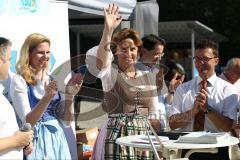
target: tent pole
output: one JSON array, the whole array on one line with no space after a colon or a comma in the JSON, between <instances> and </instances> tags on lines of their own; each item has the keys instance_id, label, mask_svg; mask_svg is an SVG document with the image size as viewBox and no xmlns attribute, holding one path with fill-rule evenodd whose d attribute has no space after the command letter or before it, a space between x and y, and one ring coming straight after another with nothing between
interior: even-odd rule
<instances>
[{"instance_id":1,"label":"tent pole","mask_svg":"<svg viewBox=\"0 0 240 160\"><path fill-rule=\"evenodd\" d=\"M192 57L191 55L192 61L191 59L192 63L192 78L194 78L196 76L195 69L196 71L194 62L193 58L195 54L195 33L193 29L191 31L191 53Z\"/></svg>"}]
</instances>

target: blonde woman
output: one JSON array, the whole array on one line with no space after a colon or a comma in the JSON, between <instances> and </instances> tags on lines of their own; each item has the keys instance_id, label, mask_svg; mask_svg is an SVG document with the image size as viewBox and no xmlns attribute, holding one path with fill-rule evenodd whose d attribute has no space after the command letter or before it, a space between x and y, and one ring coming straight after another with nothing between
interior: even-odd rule
<instances>
[{"instance_id":1,"label":"blonde woman","mask_svg":"<svg viewBox=\"0 0 240 160\"><path fill-rule=\"evenodd\" d=\"M17 75L12 78L10 93L13 100L13 104L21 120L30 123L34 128L34 134L35 136L33 140L34 148L33 152L26 159L71 159L70 153L64 132L61 127L61 123L69 125L73 118L72 104L74 96L80 89L82 82L82 77L76 74L69 82L66 88L65 96L57 91L57 81L51 80L47 74L50 57L50 40L46 36L37 33L33 33L26 38L21 48L19 59L16 66L17 71ZM61 108L61 114L57 114Z\"/></svg>"}]
</instances>

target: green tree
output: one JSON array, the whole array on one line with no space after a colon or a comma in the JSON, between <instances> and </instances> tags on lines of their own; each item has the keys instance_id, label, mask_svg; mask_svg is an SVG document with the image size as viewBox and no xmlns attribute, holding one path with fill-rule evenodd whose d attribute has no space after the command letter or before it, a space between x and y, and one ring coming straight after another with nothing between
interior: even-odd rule
<instances>
[{"instance_id":1,"label":"green tree","mask_svg":"<svg viewBox=\"0 0 240 160\"><path fill-rule=\"evenodd\" d=\"M240 55L240 33L239 28L240 24L239 15L240 5L240 1L236 0L178 0L157 0L159 7L159 21L174 21L197 20L211 28L215 31L227 37L228 41L220 44L221 65L225 65L226 62L229 58Z\"/></svg>"}]
</instances>

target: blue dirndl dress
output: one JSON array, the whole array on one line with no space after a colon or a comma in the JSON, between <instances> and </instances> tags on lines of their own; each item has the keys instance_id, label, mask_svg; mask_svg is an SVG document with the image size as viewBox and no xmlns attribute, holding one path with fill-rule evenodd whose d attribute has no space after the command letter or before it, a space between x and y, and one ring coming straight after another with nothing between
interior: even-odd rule
<instances>
[{"instance_id":1,"label":"blue dirndl dress","mask_svg":"<svg viewBox=\"0 0 240 160\"><path fill-rule=\"evenodd\" d=\"M56 113L58 105L59 101L60 103L61 97L59 93L57 99L52 100L48 107L41 118L40 119L33 128L34 132L33 145L34 145L32 153L26 157L26 159L43 160L67 160L71 159L70 151L67 142L63 129L61 127L62 124L58 121L56 117L57 117ZM30 104L31 109L33 109L39 101L40 99L37 98L34 94L33 89L31 85L28 85L28 96Z\"/></svg>"}]
</instances>

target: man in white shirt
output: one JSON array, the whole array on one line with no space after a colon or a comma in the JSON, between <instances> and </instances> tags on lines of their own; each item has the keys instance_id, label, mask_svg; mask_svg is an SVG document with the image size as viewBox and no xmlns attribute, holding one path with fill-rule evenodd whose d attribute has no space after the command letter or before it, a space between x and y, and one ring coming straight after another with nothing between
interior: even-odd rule
<instances>
[{"instance_id":1,"label":"man in white shirt","mask_svg":"<svg viewBox=\"0 0 240 160\"><path fill-rule=\"evenodd\" d=\"M27 146L31 143L33 136L33 131L24 132L18 131L18 127L15 114L13 108L9 102L2 93L3 93L4 88L1 83L0 86L0 127L1 125L0 132L0 159L23 159L23 155L22 150L25 146ZM11 48L11 43L8 39L1 37L0 38L0 80L3 80L7 79L9 68L10 67L11 51L10 46ZM29 153L31 151L31 147L27 147L26 153Z\"/></svg>"},{"instance_id":2,"label":"man in white shirt","mask_svg":"<svg viewBox=\"0 0 240 160\"><path fill-rule=\"evenodd\" d=\"M162 116L162 117L166 116L166 110L172 102L173 95L177 86L183 82L184 78L184 76L183 76L179 79L176 77L181 75L177 72L174 76L169 84L169 89L167 86L164 80L164 76L168 70L168 68L164 65L159 63L164 55L164 49L166 45L166 44L165 40L160 37L153 34L150 34L145 36L142 39L143 45L139 60L137 64L137 66L140 70L144 71L149 75L148 77L152 83L152 84L157 86L158 94L158 100L159 102L158 107L161 112ZM164 127L166 127L166 119L162 119L160 124Z\"/></svg>"},{"instance_id":3,"label":"man in white shirt","mask_svg":"<svg viewBox=\"0 0 240 160\"><path fill-rule=\"evenodd\" d=\"M195 66L199 72L199 76L179 86L176 91L173 100L170 121L170 126L173 130L179 128L179 130L184 131L196 131L203 130L213 132L219 132L223 131L227 132L231 130L234 119L236 119L237 106L237 94L235 90L233 85L217 77L215 71L215 66L219 63L217 45L213 41L207 40L201 40L196 46L195 54L194 58ZM226 154L227 149L225 149L225 154L219 156L210 158L211 154L206 156L207 159L219 159L219 157L229 159L227 152ZM195 157L192 159L205 159L202 157Z\"/></svg>"},{"instance_id":4,"label":"man in white shirt","mask_svg":"<svg viewBox=\"0 0 240 160\"><path fill-rule=\"evenodd\" d=\"M164 73L167 69L168 68L164 68L163 69L164 65L160 65L159 62L164 54L164 48L166 45L166 44L165 40L155 35L151 34L149 35L147 35L142 38L143 46L142 50L141 51L139 60L137 64L136 64L139 70L146 71L146 73L151 73L153 74L149 74L149 79L150 77L153 82L153 83L157 85L157 88L160 94L161 91L161 94L167 93L168 91L167 87L164 81Z\"/></svg>"},{"instance_id":5,"label":"man in white shirt","mask_svg":"<svg viewBox=\"0 0 240 160\"><path fill-rule=\"evenodd\" d=\"M223 79L224 80L225 80L234 85L237 90L239 97L240 95L240 58L234 57L236 58L231 58L227 63L226 67L224 71L219 77Z\"/></svg>"}]
</instances>

